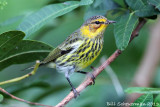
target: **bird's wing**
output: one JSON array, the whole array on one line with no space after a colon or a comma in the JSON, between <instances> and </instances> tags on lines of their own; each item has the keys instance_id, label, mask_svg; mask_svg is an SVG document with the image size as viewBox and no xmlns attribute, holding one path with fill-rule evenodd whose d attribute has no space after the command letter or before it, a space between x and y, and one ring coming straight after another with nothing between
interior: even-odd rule
<instances>
[{"instance_id":1,"label":"bird's wing","mask_svg":"<svg viewBox=\"0 0 160 107\"><path fill-rule=\"evenodd\" d=\"M58 57L62 57L61 56L66 54L70 52L76 48L74 47L78 45L76 44L79 43L83 40L80 40L83 38L79 38L79 37L77 32L75 32L69 36L65 41L52 51L51 51L47 57L42 61L42 64L44 64L48 63L52 61L54 62ZM72 46L74 45L75 43L75 46Z\"/></svg>"},{"instance_id":2,"label":"bird's wing","mask_svg":"<svg viewBox=\"0 0 160 107\"><path fill-rule=\"evenodd\" d=\"M47 57L40 63L45 64L52 61L54 62L58 57L62 56L63 50L59 49L60 48L55 48L55 49L51 51ZM64 49L64 51L65 51L65 50Z\"/></svg>"},{"instance_id":3,"label":"bird's wing","mask_svg":"<svg viewBox=\"0 0 160 107\"><path fill-rule=\"evenodd\" d=\"M42 61L41 62L39 66L44 65L52 61L55 62L53 61L57 59L57 58L70 51L71 50L66 51L68 50L62 50L57 47L58 48L56 48L50 52L48 56ZM28 67L22 70L23 71L33 69L35 68L35 65L34 65L30 67Z\"/></svg>"}]
</instances>

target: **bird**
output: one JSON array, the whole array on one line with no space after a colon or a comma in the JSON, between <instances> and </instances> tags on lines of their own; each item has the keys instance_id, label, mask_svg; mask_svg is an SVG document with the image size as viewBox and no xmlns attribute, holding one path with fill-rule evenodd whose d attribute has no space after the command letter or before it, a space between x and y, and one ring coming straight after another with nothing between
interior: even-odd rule
<instances>
[{"instance_id":1,"label":"bird","mask_svg":"<svg viewBox=\"0 0 160 107\"><path fill-rule=\"evenodd\" d=\"M45 65L46 65L51 68L55 68L60 72L64 73L65 77L70 85L74 94L75 99L79 94L72 83L70 79L71 74L72 74L75 72L86 74L88 74L88 72L85 72L81 70L83 69L90 65L99 55L103 47L104 38L104 34L105 30L109 24L114 23L116 22L114 21L108 20L107 18L101 15L97 15L91 17L84 22L80 28L75 31L69 36L68 35L67 39L50 52L48 55L44 60L40 61L40 66ZM93 82L94 80L94 76L92 76Z\"/></svg>"}]
</instances>

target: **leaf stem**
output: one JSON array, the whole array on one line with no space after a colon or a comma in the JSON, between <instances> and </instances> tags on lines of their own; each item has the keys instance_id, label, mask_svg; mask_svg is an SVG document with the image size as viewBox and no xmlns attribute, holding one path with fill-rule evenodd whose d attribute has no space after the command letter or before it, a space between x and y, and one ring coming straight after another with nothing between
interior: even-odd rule
<instances>
[{"instance_id":1,"label":"leaf stem","mask_svg":"<svg viewBox=\"0 0 160 107\"><path fill-rule=\"evenodd\" d=\"M33 71L23 76L19 77L9 80L1 82L0 81L0 85L2 85L15 82L22 80L31 76L35 74L40 64L40 61L38 60L37 59L36 64Z\"/></svg>"},{"instance_id":2,"label":"leaf stem","mask_svg":"<svg viewBox=\"0 0 160 107\"><path fill-rule=\"evenodd\" d=\"M8 95L12 98L19 101L24 102L29 104L42 106L49 107L55 107L53 106L45 105L43 104L32 102L19 98L11 94L2 88L0 86L0 91Z\"/></svg>"}]
</instances>

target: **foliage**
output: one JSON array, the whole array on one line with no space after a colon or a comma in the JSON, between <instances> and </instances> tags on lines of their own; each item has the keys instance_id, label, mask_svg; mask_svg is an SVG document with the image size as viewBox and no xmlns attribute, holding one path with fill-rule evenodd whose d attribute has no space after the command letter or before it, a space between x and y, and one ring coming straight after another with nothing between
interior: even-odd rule
<instances>
[{"instance_id":1,"label":"foliage","mask_svg":"<svg viewBox=\"0 0 160 107\"><path fill-rule=\"evenodd\" d=\"M131 37L127 35L131 35L134 28L138 20L138 17L135 16L134 13L128 13L124 15L123 15L117 19L117 22L119 23L115 24L114 34L116 39L116 42L117 46L120 50L124 50L127 46L129 42L130 38Z\"/></svg>"},{"instance_id":2,"label":"foliage","mask_svg":"<svg viewBox=\"0 0 160 107\"><path fill-rule=\"evenodd\" d=\"M160 88L154 88L140 87L132 87L125 90L125 91L129 93L142 93L146 95L143 95L140 97L133 103L138 104L140 105L134 105L130 107L153 107L151 106L159 107L160 102L159 98L160 100L160 95L157 96L154 100L153 102L153 94L160 94Z\"/></svg>"},{"instance_id":3,"label":"foliage","mask_svg":"<svg viewBox=\"0 0 160 107\"><path fill-rule=\"evenodd\" d=\"M142 17L147 17L151 16L156 15L160 12L156 10L152 5L148 4L149 3L145 0L126 0L127 4L129 5L132 10L133 8L133 11L137 16Z\"/></svg>"},{"instance_id":4,"label":"foliage","mask_svg":"<svg viewBox=\"0 0 160 107\"><path fill-rule=\"evenodd\" d=\"M88 0L87 2L84 0L80 1L82 2L77 1L73 1L63 2L65 3L54 4L48 5L44 7L38 11L26 17L23 22L19 25L18 30L24 31L26 33L26 37L24 38L26 38L39 29L49 21L57 17L67 13L80 6L92 4L93 1L92 0Z\"/></svg>"},{"instance_id":5,"label":"foliage","mask_svg":"<svg viewBox=\"0 0 160 107\"><path fill-rule=\"evenodd\" d=\"M154 104L155 107L160 107L160 94L156 96L153 104Z\"/></svg>"},{"instance_id":6,"label":"foliage","mask_svg":"<svg viewBox=\"0 0 160 107\"><path fill-rule=\"evenodd\" d=\"M152 5L156 7L154 8L158 8L156 9L160 10L160 0L148 0L148 2Z\"/></svg>"},{"instance_id":7,"label":"foliage","mask_svg":"<svg viewBox=\"0 0 160 107\"><path fill-rule=\"evenodd\" d=\"M143 93L152 94L156 94L160 93L160 88L153 88L139 87L132 87L125 90L125 91L129 93Z\"/></svg>"},{"instance_id":8,"label":"foliage","mask_svg":"<svg viewBox=\"0 0 160 107\"><path fill-rule=\"evenodd\" d=\"M4 95L0 94L0 102L4 101L3 100L3 96Z\"/></svg>"},{"instance_id":9,"label":"foliage","mask_svg":"<svg viewBox=\"0 0 160 107\"><path fill-rule=\"evenodd\" d=\"M0 57L0 70L2 70L7 67L14 64L24 63L34 61L38 59L41 59L47 56L49 52L53 49L52 47L45 44L41 42L28 40L22 40L25 35L23 32L19 31L8 31L10 32L6 32L0 35L0 52L1 50Z\"/></svg>"},{"instance_id":10,"label":"foliage","mask_svg":"<svg viewBox=\"0 0 160 107\"><path fill-rule=\"evenodd\" d=\"M160 12L160 0L79 0L75 1L59 0L61 1L55 0L53 3L48 0L39 0L35 1L29 0L22 0L6 1L4 0L5 4L0 11L1 18L0 19L0 42L0 72L0 81L2 81L25 74L27 72L17 72L31 65L23 63L33 62L38 59L42 60L52 49L62 42L70 34L75 30L78 29L86 19L94 15L102 15L107 16L108 19L118 21L114 25L114 31L113 29L113 25L110 24L105 34L104 49L101 55L95 62L93 65L99 65L99 59L104 55L110 55L115 49L125 50L125 53L120 56L112 65L124 87L128 87L128 85L131 80L140 60L147 41L149 32L147 27L150 27L150 23L142 30L139 37L126 49L129 43L131 35L140 18L144 18L148 20L155 19ZM10 92L23 98L32 101L50 105L55 105L67 95L69 87L65 79L61 75L51 71L52 69L44 68L39 68L39 72L35 76L23 81L21 87L18 83L14 85L5 86ZM80 97L67 105L69 107L83 107L81 106L90 107L105 106L106 102L113 101L121 101L123 100L122 96L117 95L111 82L104 71L96 80L96 86L87 88ZM126 92L131 93L137 92L146 94L136 100L136 102L148 103L153 102L160 102L157 97L153 100L153 94L160 94L159 89L157 88L142 88L134 87L126 90ZM84 77L83 75L73 74L76 75L71 78L77 86ZM9 98L5 96L6 102L2 102L1 106L5 105L10 106ZM95 99L90 95L97 96ZM92 71L89 68L85 71ZM0 100L3 99L0 93ZM2 8L1 4L0 8Z\"/></svg>"},{"instance_id":11,"label":"foliage","mask_svg":"<svg viewBox=\"0 0 160 107\"><path fill-rule=\"evenodd\" d=\"M151 94L145 94L147 95L143 95L136 100L131 107L152 107L153 103L153 95ZM134 106L134 104L135 104L135 105Z\"/></svg>"},{"instance_id":12,"label":"foliage","mask_svg":"<svg viewBox=\"0 0 160 107\"><path fill-rule=\"evenodd\" d=\"M90 18L90 16L98 15L102 15L106 16L104 15L108 12L107 11L115 9L119 7L119 5L113 1L111 0L95 0L95 4L94 2L91 6L88 7L84 17L85 20L89 18Z\"/></svg>"}]
</instances>

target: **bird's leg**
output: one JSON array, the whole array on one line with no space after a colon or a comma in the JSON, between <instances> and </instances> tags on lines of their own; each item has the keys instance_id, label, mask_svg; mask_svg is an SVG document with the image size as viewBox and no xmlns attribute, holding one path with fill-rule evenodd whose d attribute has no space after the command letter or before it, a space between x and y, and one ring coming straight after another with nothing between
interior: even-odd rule
<instances>
[{"instance_id":1,"label":"bird's leg","mask_svg":"<svg viewBox=\"0 0 160 107\"><path fill-rule=\"evenodd\" d=\"M92 66L91 65L91 69L95 71L96 69Z\"/></svg>"},{"instance_id":2,"label":"bird's leg","mask_svg":"<svg viewBox=\"0 0 160 107\"><path fill-rule=\"evenodd\" d=\"M87 74L89 73L87 72L81 71L77 71L78 73Z\"/></svg>"},{"instance_id":3,"label":"bird's leg","mask_svg":"<svg viewBox=\"0 0 160 107\"><path fill-rule=\"evenodd\" d=\"M35 74L40 64L40 61L36 61L36 64L32 72L29 73L23 76L19 77L9 80L1 82L0 81L0 85L2 85L15 82L22 80L31 76Z\"/></svg>"},{"instance_id":4,"label":"bird's leg","mask_svg":"<svg viewBox=\"0 0 160 107\"><path fill-rule=\"evenodd\" d=\"M94 75L90 72L78 71L76 72L80 73L85 74L90 76L93 82L92 84L94 85L95 83L95 79Z\"/></svg>"},{"instance_id":5,"label":"bird's leg","mask_svg":"<svg viewBox=\"0 0 160 107\"><path fill-rule=\"evenodd\" d=\"M74 94L74 98L75 98L79 95L80 95L74 87L69 78L69 76L68 71L65 75L65 76L71 87Z\"/></svg>"}]
</instances>

